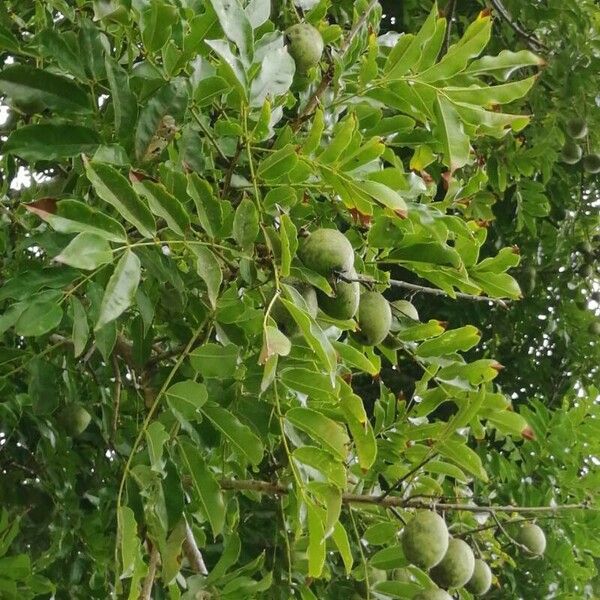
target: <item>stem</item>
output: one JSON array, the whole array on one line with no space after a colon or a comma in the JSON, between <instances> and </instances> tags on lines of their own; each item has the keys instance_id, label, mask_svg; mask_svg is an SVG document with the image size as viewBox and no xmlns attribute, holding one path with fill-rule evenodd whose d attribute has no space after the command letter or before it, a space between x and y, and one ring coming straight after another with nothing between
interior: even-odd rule
<instances>
[{"instance_id":1,"label":"stem","mask_svg":"<svg viewBox=\"0 0 600 600\"><path fill-rule=\"evenodd\" d=\"M225 161L228 162L228 159L219 146L215 138L207 127L205 126L196 110L192 108L190 111L195 120L199 126L215 148L220 157Z\"/></svg>"},{"instance_id":2,"label":"stem","mask_svg":"<svg viewBox=\"0 0 600 600\"><path fill-rule=\"evenodd\" d=\"M443 43L440 52L438 56L438 62L448 51L450 41L452 25L456 9L457 0L449 0L445 13L447 24Z\"/></svg>"},{"instance_id":3,"label":"stem","mask_svg":"<svg viewBox=\"0 0 600 600\"><path fill-rule=\"evenodd\" d=\"M438 455L438 452L433 452L427 456L418 464L409 471L406 474L396 481L396 483L392 486L380 496L380 499L383 500L391 494L399 489L402 484L405 480L409 478L434 458Z\"/></svg>"},{"instance_id":4,"label":"stem","mask_svg":"<svg viewBox=\"0 0 600 600\"><path fill-rule=\"evenodd\" d=\"M141 592L138 600L151 600L152 594L152 590L155 578L159 555L157 547L153 546L151 551L149 564L148 567L148 571L144 580Z\"/></svg>"},{"instance_id":5,"label":"stem","mask_svg":"<svg viewBox=\"0 0 600 600\"><path fill-rule=\"evenodd\" d=\"M204 561L200 550L197 545L193 532L190 526L186 522L185 529L185 539L183 545L183 549L191 568L195 573L199 573L203 575L208 575L208 571Z\"/></svg>"},{"instance_id":6,"label":"stem","mask_svg":"<svg viewBox=\"0 0 600 600\"><path fill-rule=\"evenodd\" d=\"M506 8L502 3L501 0L490 0L490 2L496 10L501 18L522 38L530 49L535 52L542 50L548 51L548 47L536 37L528 32L516 21L512 17Z\"/></svg>"},{"instance_id":7,"label":"stem","mask_svg":"<svg viewBox=\"0 0 600 600\"><path fill-rule=\"evenodd\" d=\"M455 511L461 511L477 513L483 512L491 514L502 513L514 513L535 514L552 513L565 510L592 509L587 503L557 505L552 507L546 506L535 506L531 507L506 505L502 506L477 506L464 504L437 502L433 500L427 501L411 499L405 499L395 496L391 496L381 499L381 495L343 493L342 498L343 504L368 504L379 505L385 508L394 507L414 509L421 509ZM220 482L222 490L239 491L252 491L274 495L285 495L290 492L290 488L276 482L272 482L256 480L231 480L225 479Z\"/></svg>"}]
</instances>

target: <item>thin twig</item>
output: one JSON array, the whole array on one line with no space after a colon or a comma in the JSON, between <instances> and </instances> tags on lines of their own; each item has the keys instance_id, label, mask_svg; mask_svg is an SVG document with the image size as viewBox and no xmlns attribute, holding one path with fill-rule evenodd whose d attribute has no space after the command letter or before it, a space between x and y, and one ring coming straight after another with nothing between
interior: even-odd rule
<instances>
[{"instance_id":1,"label":"thin twig","mask_svg":"<svg viewBox=\"0 0 600 600\"><path fill-rule=\"evenodd\" d=\"M159 556L158 550L156 546L153 546L151 551L147 574L144 580L141 592L138 600L151 600L152 594L152 590L155 578Z\"/></svg>"},{"instance_id":2,"label":"thin twig","mask_svg":"<svg viewBox=\"0 0 600 600\"><path fill-rule=\"evenodd\" d=\"M457 0L449 0L448 4L446 8L445 15L447 23L443 44L438 57L438 62L448 51L450 42L452 25L455 14L456 8Z\"/></svg>"},{"instance_id":3,"label":"thin twig","mask_svg":"<svg viewBox=\"0 0 600 600\"><path fill-rule=\"evenodd\" d=\"M224 161L228 161L228 159L218 144L216 139L210 131L205 125L202 121L200 116L195 109L191 109L190 111L195 120L206 136L210 141L216 150L219 155Z\"/></svg>"},{"instance_id":4,"label":"thin twig","mask_svg":"<svg viewBox=\"0 0 600 600\"><path fill-rule=\"evenodd\" d=\"M490 0L490 2L502 19L504 19L507 23L525 42L530 49L535 52L542 50L548 51L548 47L536 37L528 32L516 21L513 18L509 12L500 0Z\"/></svg>"},{"instance_id":5,"label":"thin twig","mask_svg":"<svg viewBox=\"0 0 600 600\"><path fill-rule=\"evenodd\" d=\"M183 545L183 549L191 568L195 573L199 573L203 575L208 575L208 571L201 552L197 545L193 532L190 526L186 522L185 529L185 539Z\"/></svg>"},{"instance_id":6,"label":"thin twig","mask_svg":"<svg viewBox=\"0 0 600 600\"><path fill-rule=\"evenodd\" d=\"M343 493L342 498L343 504L370 504L379 505L385 508L394 507L416 509L459 511L478 513L514 513L535 514L550 513L567 510L592 509L588 503L570 504L551 506L538 506L530 507L506 505L502 506L479 506L468 504L437 502L435 500L425 501L389 496L382 500L380 495ZM279 483L257 480L226 480L221 480L220 485L223 490L242 491L251 491L280 496L290 493L290 487Z\"/></svg>"},{"instance_id":7,"label":"thin twig","mask_svg":"<svg viewBox=\"0 0 600 600\"><path fill-rule=\"evenodd\" d=\"M120 410L120 404L122 388L122 380L117 356L113 352L112 358L113 372L115 380L114 393L113 391L114 399L114 412L112 424L112 434L113 440L116 435L118 425Z\"/></svg>"},{"instance_id":8,"label":"thin twig","mask_svg":"<svg viewBox=\"0 0 600 600\"><path fill-rule=\"evenodd\" d=\"M449 293L441 289L428 287L399 280L391 279L388 282L391 286L410 290L414 292L447 297L451 298ZM508 309L508 301L498 298L493 298L486 296L473 295L459 292L455 292L455 298L465 299L470 301L487 302L497 304L503 308ZM337 277L343 281L348 282L358 282L367 285L372 285L380 282L373 279L359 276L356 278L350 278L338 273Z\"/></svg>"},{"instance_id":9,"label":"thin twig","mask_svg":"<svg viewBox=\"0 0 600 600\"><path fill-rule=\"evenodd\" d=\"M533 554L528 547L522 544L513 538L506 530L500 521L495 513L491 513L491 515L496 524L499 529L511 543L523 551L527 554Z\"/></svg>"},{"instance_id":10,"label":"thin twig","mask_svg":"<svg viewBox=\"0 0 600 600\"><path fill-rule=\"evenodd\" d=\"M434 452L429 455L404 475L396 481L396 483L392 486L380 496L380 499L383 500L391 494L397 491L401 486L403 482L414 474L418 471L429 462L438 455L438 452Z\"/></svg>"}]
</instances>

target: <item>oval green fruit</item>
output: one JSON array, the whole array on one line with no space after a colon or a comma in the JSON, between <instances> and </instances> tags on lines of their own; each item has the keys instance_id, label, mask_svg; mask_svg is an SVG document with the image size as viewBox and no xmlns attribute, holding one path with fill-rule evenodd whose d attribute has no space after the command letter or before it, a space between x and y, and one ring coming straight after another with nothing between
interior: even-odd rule
<instances>
[{"instance_id":1,"label":"oval green fruit","mask_svg":"<svg viewBox=\"0 0 600 600\"><path fill-rule=\"evenodd\" d=\"M590 324L588 329L589 333L595 336L600 335L600 322L596 321L595 321Z\"/></svg>"},{"instance_id":2,"label":"oval green fruit","mask_svg":"<svg viewBox=\"0 0 600 600\"><path fill-rule=\"evenodd\" d=\"M309 268L327 277L331 276L334 272L345 273L352 271L354 263L354 251L348 239L339 231L332 229L318 229L301 243L298 254L303 263Z\"/></svg>"},{"instance_id":3,"label":"oval green fruit","mask_svg":"<svg viewBox=\"0 0 600 600\"><path fill-rule=\"evenodd\" d=\"M371 346L379 344L387 337L390 331L392 316L391 309L388 301L379 292L363 292L360 297L360 301L358 311L358 323L360 330L353 335L361 344Z\"/></svg>"},{"instance_id":4,"label":"oval green fruit","mask_svg":"<svg viewBox=\"0 0 600 600\"><path fill-rule=\"evenodd\" d=\"M474 571L472 576L465 586L468 591L477 596L481 596L487 593L491 587L492 579L492 573L490 568L487 563L480 559L476 559Z\"/></svg>"},{"instance_id":5,"label":"oval green fruit","mask_svg":"<svg viewBox=\"0 0 600 600\"><path fill-rule=\"evenodd\" d=\"M600 172L600 154L594 153L586 155L583 159L583 167L586 172L592 174L596 174Z\"/></svg>"},{"instance_id":6,"label":"oval green fruit","mask_svg":"<svg viewBox=\"0 0 600 600\"><path fill-rule=\"evenodd\" d=\"M543 555L546 547L546 538L542 529L534 523L525 523L519 527L515 536L515 540L520 544L526 548L528 553L535 556L539 556Z\"/></svg>"},{"instance_id":7,"label":"oval green fruit","mask_svg":"<svg viewBox=\"0 0 600 600\"><path fill-rule=\"evenodd\" d=\"M321 59L324 48L324 44L323 39L319 31L311 25L306 23L299 23L287 29L285 34L287 42L288 50L295 62L298 73L305 73L311 68L317 65Z\"/></svg>"},{"instance_id":8,"label":"oval green fruit","mask_svg":"<svg viewBox=\"0 0 600 600\"><path fill-rule=\"evenodd\" d=\"M405 556L409 562L423 569L429 569L440 562L448 549L449 540L447 527L443 518L433 511L419 511L415 516L404 528L401 540L402 546Z\"/></svg>"},{"instance_id":9,"label":"oval green fruit","mask_svg":"<svg viewBox=\"0 0 600 600\"><path fill-rule=\"evenodd\" d=\"M568 140L563 147L561 153L561 157L562 161L568 164L575 164L579 162L582 157L582 149L579 145L572 141Z\"/></svg>"},{"instance_id":10,"label":"oval green fruit","mask_svg":"<svg viewBox=\"0 0 600 600\"><path fill-rule=\"evenodd\" d=\"M414 595L413 600L452 600L452 597L445 591L441 589L437 588L433 588L422 591L415 596Z\"/></svg>"},{"instance_id":11,"label":"oval green fruit","mask_svg":"<svg viewBox=\"0 0 600 600\"><path fill-rule=\"evenodd\" d=\"M574 139L579 139L583 138L587 135L588 131L587 124L585 120L579 117L576 117L569 120L566 125L566 131L569 136Z\"/></svg>"},{"instance_id":12,"label":"oval green fruit","mask_svg":"<svg viewBox=\"0 0 600 600\"><path fill-rule=\"evenodd\" d=\"M466 542L460 539L452 538L449 542L448 549L441 562L434 567L430 572L430 576L435 583L444 588L456 588L464 586L473 576L475 564L475 558L473 552Z\"/></svg>"},{"instance_id":13,"label":"oval green fruit","mask_svg":"<svg viewBox=\"0 0 600 600\"><path fill-rule=\"evenodd\" d=\"M330 317L341 320L351 319L356 313L359 307L360 293L360 286L358 282L351 282L337 281L334 286L334 296L331 297L320 291L317 292L318 304L321 310ZM356 272L352 269L347 274L349 278L353 279L357 276Z\"/></svg>"},{"instance_id":14,"label":"oval green fruit","mask_svg":"<svg viewBox=\"0 0 600 600\"><path fill-rule=\"evenodd\" d=\"M77 437L85 431L91 422L91 415L85 408L77 404L69 404L60 412L60 420L67 434L72 437Z\"/></svg>"},{"instance_id":15,"label":"oval green fruit","mask_svg":"<svg viewBox=\"0 0 600 600\"><path fill-rule=\"evenodd\" d=\"M290 336L296 335L300 330L295 320L278 298L273 305L271 311L271 315L276 322L279 328L285 335ZM306 285L299 285L295 287L304 300L308 314L313 318L317 317L318 307L317 294L312 286Z\"/></svg>"}]
</instances>

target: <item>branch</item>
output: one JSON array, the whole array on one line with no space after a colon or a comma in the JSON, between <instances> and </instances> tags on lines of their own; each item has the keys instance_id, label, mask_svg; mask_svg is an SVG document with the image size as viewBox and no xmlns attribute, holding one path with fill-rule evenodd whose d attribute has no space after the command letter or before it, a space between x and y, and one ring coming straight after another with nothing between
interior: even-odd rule
<instances>
[{"instance_id":1,"label":"branch","mask_svg":"<svg viewBox=\"0 0 600 600\"><path fill-rule=\"evenodd\" d=\"M545 506L529 507L508 505L504 506L479 506L466 504L437 502L433 500L427 501L388 496L382 499L380 495L342 493L342 500L343 504L367 504L378 505L386 508L393 507L404 508L470 512L495 514L500 513L516 513L533 514L552 513L567 510L588 509L592 508L586 503L561 505L549 507ZM234 480L224 479L219 483L223 490L260 492L272 495L285 495L289 493L291 488L278 483L256 480Z\"/></svg>"},{"instance_id":2,"label":"branch","mask_svg":"<svg viewBox=\"0 0 600 600\"><path fill-rule=\"evenodd\" d=\"M333 80L334 74L334 66L331 62L322 78L317 88L310 98L307 103L294 122L292 129L296 132L305 120L309 117L318 105L321 97ZM340 58L343 58L348 50L353 40L366 21L371 12L378 3L378 0L371 0L369 5L352 28L340 47Z\"/></svg>"},{"instance_id":3,"label":"branch","mask_svg":"<svg viewBox=\"0 0 600 600\"><path fill-rule=\"evenodd\" d=\"M536 37L525 30L518 22L514 20L509 12L503 4L501 0L489 0L500 16L525 42L530 49L535 52L542 50L548 51L548 47Z\"/></svg>"},{"instance_id":4,"label":"branch","mask_svg":"<svg viewBox=\"0 0 600 600\"><path fill-rule=\"evenodd\" d=\"M399 489L403 482L414 474L429 462L435 458L438 454L438 452L433 452L405 474L400 478L386 491L380 496L380 500L384 500L388 496Z\"/></svg>"},{"instance_id":5,"label":"branch","mask_svg":"<svg viewBox=\"0 0 600 600\"><path fill-rule=\"evenodd\" d=\"M122 382L118 360L116 355L114 353L112 356L113 371L115 379L114 394L114 412L112 426L112 438L115 438L118 426L120 410L120 406L122 387Z\"/></svg>"},{"instance_id":6,"label":"branch","mask_svg":"<svg viewBox=\"0 0 600 600\"><path fill-rule=\"evenodd\" d=\"M186 522L185 527L185 539L183 545L183 549L191 568L195 573L199 573L203 575L208 575L208 571L203 559L201 552L197 545L193 532L190 526Z\"/></svg>"},{"instance_id":7,"label":"branch","mask_svg":"<svg viewBox=\"0 0 600 600\"><path fill-rule=\"evenodd\" d=\"M147 574L144 580L141 592L138 600L151 600L153 587L159 556L158 550L156 546L153 546L151 551Z\"/></svg>"},{"instance_id":8,"label":"branch","mask_svg":"<svg viewBox=\"0 0 600 600\"><path fill-rule=\"evenodd\" d=\"M417 293L423 293L431 295L442 296L451 298L450 294L441 289L428 287L406 282L399 280L391 279L387 282L392 286L413 291ZM472 301L483 302L488 302L497 304L503 308L508 309L508 301L498 298L493 298L486 296L473 295L459 292L455 292L455 297ZM349 278L340 273L336 273L336 276L343 281L348 282L357 282L368 285L380 283L373 279L363 277Z\"/></svg>"},{"instance_id":9,"label":"branch","mask_svg":"<svg viewBox=\"0 0 600 600\"><path fill-rule=\"evenodd\" d=\"M449 0L448 4L445 11L445 16L447 21L447 25L443 42L442 47L438 56L438 62L448 51L450 41L452 25L455 13L456 8L457 0Z\"/></svg>"}]
</instances>

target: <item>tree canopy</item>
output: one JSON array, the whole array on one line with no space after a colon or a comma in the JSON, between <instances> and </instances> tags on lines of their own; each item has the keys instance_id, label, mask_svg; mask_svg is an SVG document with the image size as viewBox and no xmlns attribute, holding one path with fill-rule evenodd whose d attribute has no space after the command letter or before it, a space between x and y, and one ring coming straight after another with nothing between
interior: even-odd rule
<instances>
[{"instance_id":1,"label":"tree canopy","mask_svg":"<svg viewBox=\"0 0 600 600\"><path fill-rule=\"evenodd\" d=\"M600 9L594 0L509 1L273 0L4 0L0 10L0 598L331 599L555 598L579 600L600 595L599 422L600 256L600 101Z\"/></svg>"}]
</instances>

